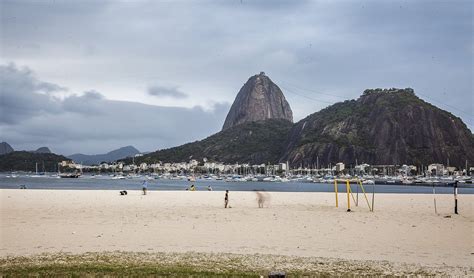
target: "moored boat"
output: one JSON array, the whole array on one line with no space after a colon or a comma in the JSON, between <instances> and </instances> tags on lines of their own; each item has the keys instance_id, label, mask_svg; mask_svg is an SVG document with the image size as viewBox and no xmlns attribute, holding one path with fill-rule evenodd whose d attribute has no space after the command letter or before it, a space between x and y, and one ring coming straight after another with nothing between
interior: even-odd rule
<instances>
[{"instance_id":1,"label":"moored boat","mask_svg":"<svg viewBox=\"0 0 474 278\"><path fill-rule=\"evenodd\" d=\"M59 177L62 178L79 178L80 174L74 173L62 173L64 174L60 174Z\"/></svg>"}]
</instances>

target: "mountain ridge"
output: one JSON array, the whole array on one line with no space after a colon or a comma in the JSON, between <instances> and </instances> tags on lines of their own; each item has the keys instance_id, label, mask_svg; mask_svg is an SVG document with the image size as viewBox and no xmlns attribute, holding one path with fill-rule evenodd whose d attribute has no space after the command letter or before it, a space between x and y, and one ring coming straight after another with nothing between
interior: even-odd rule
<instances>
[{"instance_id":1,"label":"mountain ridge","mask_svg":"<svg viewBox=\"0 0 474 278\"><path fill-rule=\"evenodd\" d=\"M126 158L130 156L133 156L141 152L133 146L130 145L116 149L104 154L89 155L78 153L66 156L71 159L77 163L82 163L86 165L98 164L102 162L111 162Z\"/></svg>"},{"instance_id":2,"label":"mountain ridge","mask_svg":"<svg viewBox=\"0 0 474 278\"><path fill-rule=\"evenodd\" d=\"M39 171L43 171L43 164L45 172L54 172L58 171L58 163L65 161L69 161L71 160L63 156L52 153L37 153L26 151L15 151L7 154L2 155L0 161L0 171L24 171L28 172L29 171L34 172L36 169L36 165L38 163Z\"/></svg>"},{"instance_id":3,"label":"mountain ridge","mask_svg":"<svg viewBox=\"0 0 474 278\"><path fill-rule=\"evenodd\" d=\"M356 100L351 100L337 103L310 115L296 123L288 135L287 147L280 161L288 161L293 164L315 164L317 159L324 164L342 161L348 164L355 164L356 160L372 164L414 164L445 163L449 159L452 164L462 165L466 159L472 161L474 157L474 140L472 134L461 119L417 97L412 88L400 89L368 89Z\"/></svg>"},{"instance_id":4,"label":"mountain ridge","mask_svg":"<svg viewBox=\"0 0 474 278\"><path fill-rule=\"evenodd\" d=\"M273 156L266 157L268 163L287 162L294 166L324 164L343 162L348 165L357 163L382 164L413 164L448 163L459 166L464 165L465 160L474 161L474 136L460 118L427 102L416 96L413 89L382 89L366 89L359 98L336 103L312 114L292 125L288 132L281 130L276 134L270 135L269 125L275 128L275 123L266 125L266 120L245 123L245 132L260 132L261 141L251 143L263 145L269 153L278 153L282 155L277 159ZM221 136L224 131L237 133L242 132L237 124L203 140L168 149L179 152L185 150L186 156L176 155L169 151L158 151L149 156L145 155L140 161L155 162L164 157L167 162L181 162L193 157L193 152L201 154L203 149L208 150L206 156L221 162L232 163L245 161L262 162L239 156L233 156L236 146L225 136ZM213 153L206 139L214 137L214 143L220 151ZM284 143L272 144L270 139L273 135L285 139ZM204 158L198 155L193 158ZM258 128L265 128L261 132Z\"/></svg>"},{"instance_id":5,"label":"mountain ridge","mask_svg":"<svg viewBox=\"0 0 474 278\"><path fill-rule=\"evenodd\" d=\"M29 151L32 153L52 153L51 150L47 147L42 147L38 148L38 149L34 151Z\"/></svg>"},{"instance_id":6,"label":"mountain ridge","mask_svg":"<svg viewBox=\"0 0 474 278\"><path fill-rule=\"evenodd\" d=\"M175 147L157 151L136 159L139 163L143 162L152 163L159 161L164 162L174 162L187 161L191 159L202 160L205 158L209 161L231 163L245 163L258 164L276 161L281 156L280 152L286 139L286 135L293 124L285 119L269 119L262 121L247 122L219 132L201 140ZM130 158L126 161L130 162Z\"/></svg>"}]
</instances>

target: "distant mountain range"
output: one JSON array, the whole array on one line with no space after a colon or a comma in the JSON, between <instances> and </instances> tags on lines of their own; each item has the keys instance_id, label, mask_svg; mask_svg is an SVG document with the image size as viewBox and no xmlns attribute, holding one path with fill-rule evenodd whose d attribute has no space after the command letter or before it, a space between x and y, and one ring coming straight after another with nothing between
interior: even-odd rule
<instances>
[{"instance_id":1,"label":"distant mountain range","mask_svg":"<svg viewBox=\"0 0 474 278\"><path fill-rule=\"evenodd\" d=\"M7 142L1 142L0 145L0 155L7 154L15 151L14 150ZM48 147L41 147L36 150L32 151L27 151L25 152L36 153L52 153Z\"/></svg>"},{"instance_id":2,"label":"distant mountain range","mask_svg":"<svg viewBox=\"0 0 474 278\"><path fill-rule=\"evenodd\" d=\"M132 146L123 147L105 154L92 155L76 154L66 157L62 155L53 154L47 147L42 147L34 151L15 151L7 142L2 142L0 145L0 171L35 171L36 164L37 162L40 172L44 166L45 171L57 171L57 166L59 162L72 160L77 163L81 163L88 165L98 164L101 162L111 162L133 156L140 153L137 149Z\"/></svg>"},{"instance_id":3,"label":"distant mountain range","mask_svg":"<svg viewBox=\"0 0 474 278\"><path fill-rule=\"evenodd\" d=\"M138 158L137 162L176 162L206 158L210 160L231 163L249 163L253 164L287 162L294 166L336 163L341 162L348 164L364 163L375 164L411 164L448 163L455 166L464 166L465 161L474 161L474 136L461 119L420 99L412 89L377 89L365 90L357 100L349 100L332 105L303 119L292 125L292 112L281 91L267 76L262 73L251 77L239 92L226 119L223 130L203 140L168 149L156 151Z\"/></svg>"},{"instance_id":4,"label":"distant mountain range","mask_svg":"<svg viewBox=\"0 0 474 278\"><path fill-rule=\"evenodd\" d=\"M102 162L111 162L115 161L129 157L135 156L141 152L132 146L127 146L109 152L105 154L88 155L82 154L75 154L67 156L71 159L77 163L81 163L85 165L92 165L99 164Z\"/></svg>"}]
</instances>

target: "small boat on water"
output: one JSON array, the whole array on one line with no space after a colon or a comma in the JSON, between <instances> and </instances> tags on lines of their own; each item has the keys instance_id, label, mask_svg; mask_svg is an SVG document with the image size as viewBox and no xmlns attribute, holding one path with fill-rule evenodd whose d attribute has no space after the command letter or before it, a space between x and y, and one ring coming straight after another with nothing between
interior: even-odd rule
<instances>
[{"instance_id":1,"label":"small boat on water","mask_svg":"<svg viewBox=\"0 0 474 278\"><path fill-rule=\"evenodd\" d=\"M62 173L64 174L60 174L59 177L62 178L80 178L78 177L82 175L75 173Z\"/></svg>"}]
</instances>

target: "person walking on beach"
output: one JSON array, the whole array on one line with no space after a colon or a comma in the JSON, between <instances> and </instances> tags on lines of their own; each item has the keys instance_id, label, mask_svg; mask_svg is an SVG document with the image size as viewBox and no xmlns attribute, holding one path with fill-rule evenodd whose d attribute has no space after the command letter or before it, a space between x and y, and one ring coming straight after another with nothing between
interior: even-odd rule
<instances>
[{"instance_id":1,"label":"person walking on beach","mask_svg":"<svg viewBox=\"0 0 474 278\"><path fill-rule=\"evenodd\" d=\"M258 205L259 208L263 208L265 203L265 202L270 201L270 195L266 192L263 189L262 191L254 190L256 192Z\"/></svg>"},{"instance_id":2,"label":"person walking on beach","mask_svg":"<svg viewBox=\"0 0 474 278\"><path fill-rule=\"evenodd\" d=\"M259 208L263 208L264 203L265 199L263 194L259 191L256 191L258 206Z\"/></svg>"},{"instance_id":3,"label":"person walking on beach","mask_svg":"<svg viewBox=\"0 0 474 278\"><path fill-rule=\"evenodd\" d=\"M225 208L229 207L228 206L229 199L228 195L229 191L227 190L226 189L225 198Z\"/></svg>"},{"instance_id":4,"label":"person walking on beach","mask_svg":"<svg viewBox=\"0 0 474 278\"><path fill-rule=\"evenodd\" d=\"M147 193L147 189L148 185L147 180L144 180L142 184L143 195L146 195Z\"/></svg>"}]
</instances>

